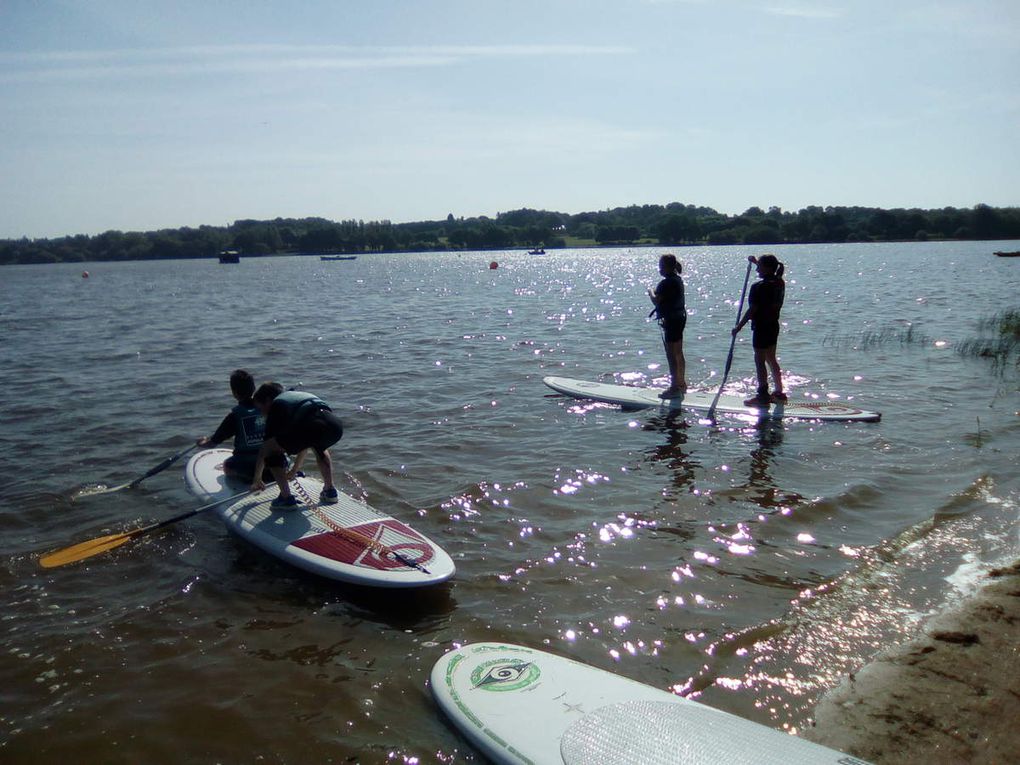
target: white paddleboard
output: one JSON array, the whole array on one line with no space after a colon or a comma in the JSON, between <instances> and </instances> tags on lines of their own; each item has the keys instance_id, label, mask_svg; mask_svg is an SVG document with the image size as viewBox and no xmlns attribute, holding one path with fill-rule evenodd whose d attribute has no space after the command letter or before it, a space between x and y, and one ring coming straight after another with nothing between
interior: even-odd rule
<instances>
[{"instance_id":1,"label":"white paddleboard","mask_svg":"<svg viewBox=\"0 0 1020 765\"><path fill-rule=\"evenodd\" d=\"M291 482L292 493L304 504L298 509L279 511L271 510L270 503L280 492L274 482L263 491L216 510L229 530L268 553L304 570L335 580L371 586L395 588L421 587L445 581L455 574L455 566L449 555L431 540L405 524L340 492L338 504L318 505L322 482L312 477L298 477ZM194 455L186 465L185 478L189 489L204 501L212 501L244 491L247 486L223 475L223 461L232 454L229 449L209 449Z\"/></svg>"},{"instance_id":2,"label":"white paddleboard","mask_svg":"<svg viewBox=\"0 0 1020 765\"><path fill-rule=\"evenodd\" d=\"M545 652L511 644L476 643L448 652L434 665L430 679L431 692L442 710L459 730L492 761L503 764L562 765L637 763L645 765L731 765L750 762L759 765L868 765L862 760L600 669Z\"/></svg>"},{"instance_id":3,"label":"white paddleboard","mask_svg":"<svg viewBox=\"0 0 1020 765\"><path fill-rule=\"evenodd\" d=\"M550 376L542 379L546 385L560 393L573 397L614 404L630 408L645 408L652 407L681 408L708 412L715 397L715 392L703 391L689 391L681 397L663 400L658 394L665 388L643 387L601 383L561 377ZM760 417L764 414L775 419L786 418L837 421L853 421L876 422L881 419L881 413L863 410L848 404L828 401L790 402L759 408L746 406L741 397L723 394L716 407L717 412Z\"/></svg>"}]
</instances>

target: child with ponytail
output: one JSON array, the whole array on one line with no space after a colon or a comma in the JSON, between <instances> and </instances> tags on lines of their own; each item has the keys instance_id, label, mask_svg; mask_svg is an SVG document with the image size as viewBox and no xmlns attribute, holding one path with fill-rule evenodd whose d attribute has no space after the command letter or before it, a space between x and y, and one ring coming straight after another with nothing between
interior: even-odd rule
<instances>
[{"instance_id":1,"label":"child with ponytail","mask_svg":"<svg viewBox=\"0 0 1020 765\"><path fill-rule=\"evenodd\" d=\"M783 388L782 375L776 353L780 326L779 319L785 296L785 283L782 278L785 268L773 254L766 254L755 260L760 280L751 286L748 301L749 308L733 330L735 336L749 320L752 326L752 341L758 385L756 395L743 403L748 406L766 407L771 403L785 403L788 398ZM768 387L768 374L770 370L775 387L770 395Z\"/></svg>"}]
</instances>

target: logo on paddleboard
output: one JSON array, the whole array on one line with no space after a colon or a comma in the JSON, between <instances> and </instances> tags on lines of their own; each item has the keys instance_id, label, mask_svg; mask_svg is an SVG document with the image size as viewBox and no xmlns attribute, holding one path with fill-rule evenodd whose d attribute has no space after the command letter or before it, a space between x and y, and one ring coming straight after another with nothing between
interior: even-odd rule
<instances>
[{"instance_id":1,"label":"logo on paddleboard","mask_svg":"<svg viewBox=\"0 0 1020 765\"><path fill-rule=\"evenodd\" d=\"M531 662L503 658L490 661L481 664L474 669L471 674L472 687L497 692L516 691L527 687L533 684L539 679L541 672L538 666Z\"/></svg>"}]
</instances>

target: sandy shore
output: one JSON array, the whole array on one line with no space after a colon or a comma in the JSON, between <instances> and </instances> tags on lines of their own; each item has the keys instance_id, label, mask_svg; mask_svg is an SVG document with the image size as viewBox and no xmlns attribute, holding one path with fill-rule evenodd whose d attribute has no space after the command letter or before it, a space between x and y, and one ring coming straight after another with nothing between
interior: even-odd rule
<instances>
[{"instance_id":1,"label":"sandy shore","mask_svg":"<svg viewBox=\"0 0 1020 765\"><path fill-rule=\"evenodd\" d=\"M822 698L815 711L815 726L802 732L804 737L881 765L897 763L923 763L927 765L970 763L1020 763L1020 562L991 572L983 589L951 610L934 618L916 639L884 653Z\"/></svg>"}]
</instances>

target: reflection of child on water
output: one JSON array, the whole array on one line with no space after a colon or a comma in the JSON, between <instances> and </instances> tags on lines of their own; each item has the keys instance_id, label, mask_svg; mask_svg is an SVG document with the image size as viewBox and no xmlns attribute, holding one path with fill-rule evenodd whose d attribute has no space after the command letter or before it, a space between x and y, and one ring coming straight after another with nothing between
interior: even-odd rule
<instances>
[{"instance_id":1,"label":"reflection of child on water","mask_svg":"<svg viewBox=\"0 0 1020 765\"><path fill-rule=\"evenodd\" d=\"M224 461L224 473L247 483L252 481L258 453L264 439L265 418L251 400L256 388L253 377L247 370L237 369L230 375L230 390L238 404L231 409L212 436L198 438L196 442L197 446L217 445L233 438L233 455Z\"/></svg>"},{"instance_id":2,"label":"reflection of child on water","mask_svg":"<svg viewBox=\"0 0 1020 765\"><path fill-rule=\"evenodd\" d=\"M658 395L663 398L671 398L683 394L687 389L685 374L685 358L683 348L683 334L687 319L685 304L684 284L681 275L682 268L673 254L665 254L659 258L659 273L663 278L654 290L648 289L648 295L655 307L654 311L662 328L664 345L670 373L670 386Z\"/></svg>"},{"instance_id":3,"label":"reflection of child on water","mask_svg":"<svg viewBox=\"0 0 1020 765\"><path fill-rule=\"evenodd\" d=\"M784 391L781 372L776 353L780 326L779 319L785 296L785 283L782 278L785 268L773 254L766 254L756 260L753 256L748 259L757 265L757 272L760 280L751 286L748 298L749 307L732 332L735 336L749 320L752 326L752 339L758 387L756 395L743 403L749 406L767 406L771 403L785 403L788 397ZM775 386L771 395L768 388L768 374L770 370Z\"/></svg>"}]
</instances>

